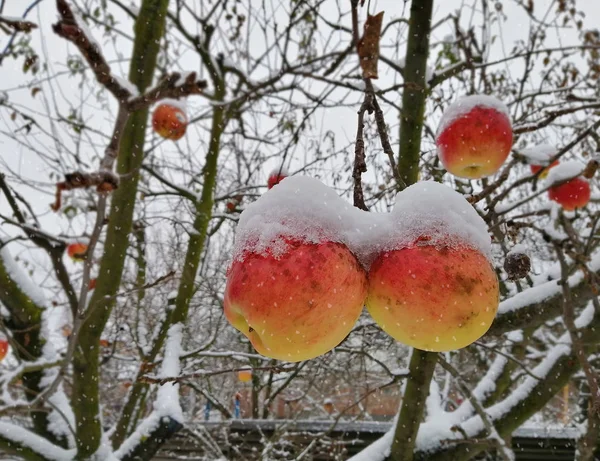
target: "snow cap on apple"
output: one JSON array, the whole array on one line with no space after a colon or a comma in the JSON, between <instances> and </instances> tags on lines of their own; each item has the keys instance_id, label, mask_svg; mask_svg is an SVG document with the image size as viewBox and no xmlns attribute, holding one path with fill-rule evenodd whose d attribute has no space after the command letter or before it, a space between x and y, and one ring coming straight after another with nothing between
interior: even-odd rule
<instances>
[{"instance_id":1,"label":"snow cap on apple","mask_svg":"<svg viewBox=\"0 0 600 461\"><path fill-rule=\"evenodd\" d=\"M558 159L550 163L552 158L558 153L558 149L554 146L549 144L541 144L539 145L523 149L519 152L526 160L530 165L531 174L535 174L542 170L539 176L542 179L546 178L551 168L552 168L559 164Z\"/></svg>"},{"instance_id":2,"label":"snow cap on apple","mask_svg":"<svg viewBox=\"0 0 600 461\"><path fill-rule=\"evenodd\" d=\"M231 324L249 338L257 351L268 357L289 361L307 360L328 352L340 343L351 331L363 308L367 287L366 274L356 257L340 239L342 227L348 222L342 218L345 202L336 193L316 179L294 176L267 192L243 211L238 224L233 262L228 271L224 300L225 315Z\"/></svg>"},{"instance_id":3,"label":"snow cap on apple","mask_svg":"<svg viewBox=\"0 0 600 461\"><path fill-rule=\"evenodd\" d=\"M470 179L478 179L492 175L497 172L509 155L513 140L512 126L509 112L505 104L494 97L486 95L471 95L459 99L450 105L444 112L436 136L436 143L440 160L448 172L458 177Z\"/></svg>"},{"instance_id":4,"label":"snow cap on apple","mask_svg":"<svg viewBox=\"0 0 600 461\"><path fill-rule=\"evenodd\" d=\"M491 253L491 242L485 223L470 204L459 193L441 184L428 181L418 183L399 193L391 217L395 222L395 233L391 235L388 249L384 249L370 267L367 306L368 311L381 328L398 341L419 349L431 351L446 351L462 348L477 340L490 328L499 304L499 288L496 274L488 258Z\"/></svg>"},{"instance_id":5,"label":"snow cap on apple","mask_svg":"<svg viewBox=\"0 0 600 461\"><path fill-rule=\"evenodd\" d=\"M552 186L548 191L549 198L554 201L560 204L564 210L571 211L586 206L591 197L591 188L588 180L581 175L584 171L586 166L577 160L571 160L562 163L551 170L546 179L547 184Z\"/></svg>"}]
</instances>

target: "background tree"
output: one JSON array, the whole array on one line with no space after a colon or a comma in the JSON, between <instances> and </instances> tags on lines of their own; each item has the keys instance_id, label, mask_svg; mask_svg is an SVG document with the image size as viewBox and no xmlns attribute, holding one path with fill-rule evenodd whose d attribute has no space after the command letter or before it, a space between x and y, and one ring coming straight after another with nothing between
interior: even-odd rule
<instances>
[{"instance_id":1,"label":"background tree","mask_svg":"<svg viewBox=\"0 0 600 461\"><path fill-rule=\"evenodd\" d=\"M232 416L231 400L238 388L236 371L252 366L252 382L247 387L252 418L272 418L284 396L289 417L329 418L322 401L335 389L356 391L336 413L336 418L369 418L368 397L384 389L402 389L402 402L395 429L367 450L363 459L469 459L487 449L511 457L504 439L544 407L570 381L582 396L577 422L587 422L578 457L591 461L598 438L597 334L600 199L596 180L590 205L570 215L547 199L545 183L530 173L524 148L546 143L555 145L557 159L580 159L594 178L595 152L600 151L598 86L600 37L579 9L598 7L572 1L462 2L460 7L427 0L412 3L320 0L263 3L142 0L137 8L117 0L98 2L60 0L19 5L0 1L0 27L4 36L0 61L7 79L0 93L2 125L0 300L5 309L2 326L13 353L2 365L0 448L24 459L150 459L169 436L201 419L206 400L226 419ZM395 194L420 179L442 181L466 196L489 226L502 293L500 312L487 336L468 348L443 355L410 350L387 337L365 313L340 347L314 360L291 364L263 358L225 322L220 305L238 214L265 190L268 170L283 168L322 179L360 207L385 213L393 206ZM497 176L479 181L465 181L444 173L433 143L440 114L460 94L493 93L509 106L516 136L512 156ZM152 105L166 98L185 100L191 121L186 137L176 143L160 139L147 124ZM385 10L379 43L379 79L364 78L357 51L367 16ZM518 242L527 245L533 268L526 278L512 282L502 268L506 255ZM97 175L94 186L65 190L59 212L50 210L57 184L76 171ZM88 244L81 264L64 257L67 245L80 241ZM510 35L521 17L528 17L523 35ZM300 448L290 459L307 455L316 445ZM265 442L262 457L272 456L275 445Z\"/></svg>"}]
</instances>

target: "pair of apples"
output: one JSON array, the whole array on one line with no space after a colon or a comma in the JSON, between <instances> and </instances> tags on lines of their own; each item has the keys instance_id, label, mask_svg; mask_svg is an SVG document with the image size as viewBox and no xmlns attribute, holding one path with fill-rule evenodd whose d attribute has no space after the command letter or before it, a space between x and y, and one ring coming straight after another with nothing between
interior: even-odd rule
<instances>
[{"instance_id":1,"label":"pair of apples","mask_svg":"<svg viewBox=\"0 0 600 461\"><path fill-rule=\"evenodd\" d=\"M400 342L423 350L444 351L465 347L481 337L490 327L498 308L499 296L497 276L485 254L466 239L446 232L446 226L440 226L435 210L417 208L414 212L417 222L421 213L430 216L423 221L432 224L419 227L417 233L408 232L401 245L395 246L394 222L390 227L389 245L380 229L386 225L380 219L385 214L366 213L340 227L364 226L348 238L325 232L312 232L313 221L301 213L311 208L299 209L296 217L293 209L312 198L305 194L294 202L281 201L281 207L291 210L280 221L274 220L263 229L273 237L281 229L279 243L259 250L252 242L263 237L254 235L240 222L239 238L251 242L250 246L241 245L228 271L224 300L224 312L230 323L247 337L260 354L289 362L311 359L332 350L351 332L365 305L375 322L387 333ZM249 207L256 206L270 193L297 194L304 180L300 177L290 177ZM471 219L479 217L461 196L455 199L465 201L465 207L456 214L459 225L469 227ZM336 210L344 206L330 197L324 197L334 222ZM319 185L306 182L305 192L319 196ZM442 189L452 190L440 184L427 182L426 187L437 193ZM265 206L256 221L269 220L269 208ZM295 236L285 235L285 228L300 229ZM312 238L301 239L303 228ZM413 209L396 215L410 217ZM369 246L370 237L381 243ZM320 234L324 237L316 241L312 237ZM363 223L372 216L373 224ZM312 203L320 204L319 198Z\"/></svg>"}]
</instances>

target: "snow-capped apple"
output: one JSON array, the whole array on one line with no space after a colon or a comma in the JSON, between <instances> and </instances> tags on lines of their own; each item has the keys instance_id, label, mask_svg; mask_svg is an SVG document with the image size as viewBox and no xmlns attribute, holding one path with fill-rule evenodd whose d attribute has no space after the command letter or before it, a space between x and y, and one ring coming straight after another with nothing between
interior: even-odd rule
<instances>
[{"instance_id":1,"label":"snow-capped apple","mask_svg":"<svg viewBox=\"0 0 600 461\"><path fill-rule=\"evenodd\" d=\"M67 246L67 253L70 258L74 261L84 261L84 256L88 248L87 244L81 243L74 243Z\"/></svg>"},{"instance_id":2,"label":"snow-capped apple","mask_svg":"<svg viewBox=\"0 0 600 461\"><path fill-rule=\"evenodd\" d=\"M591 189L588 181L580 177L577 177L561 184L551 187L548 192L550 199L560 204L564 210L571 211L586 206L591 197Z\"/></svg>"},{"instance_id":3,"label":"snow-capped apple","mask_svg":"<svg viewBox=\"0 0 600 461\"><path fill-rule=\"evenodd\" d=\"M174 140L175 141L181 139L185 134L188 123L188 119L186 114L182 107L176 103L163 102L156 107L153 113L152 120L153 130L162 137L166 139Z\"/></svg>"},{"instance_id":4,"label":"snow-capped apple","mask_svg":"<svg viewBox=\"0 0 600 461\"><path fill-rule=\"evenodd\" d=\"M369 286L366 304L368 311L381 328L398 341L419 349L433 351L447 351L465 347L480 338L491 326L499 305L499 282L489 259L492 249L487 224L463 196L448 186L432 181L422 181L405 189L397 195L395 204L389 216L392 226L388 240L376 255L369 269Z\"/></svg>"},{"instance_id":5,"label":"snow-capped apple","mask_svg":"<svg viewBox=\"0 0 600 461\"><path fill-rule=\"evenodd\" d=\"M372 264L369 274L369 290L366 305L370 314L383 330L400 342L422 350L433 351L447 351L462 348L477 340L489 329L496 314L499 303L499 288L496 274L485 256L475 249L453 245L439 247L417 244L410 247L384 252Z\"/></svg>"},{"instance_id":6,"label":"snow-capped apple","mask_svg":"<svg viewBox=\"0 0 600 461\"><path fill-rule=\"evenodd\" d=\"M492 175L498 171L510 153L513 140L512 126L508 110L502 102L491 96L483 95L474 95L464 97L454 102L444 111L436 137L439 158L446 170L457 177L472 179L477 179Z\"/></svg>"},{"instance_id":7,"label":"snow-capped apple","mask_svg":"<svg viewBox=\"0 0 600 461\"><path fill-rule=\"evenodd\" d=\"M287 248L282 254L247 252L234 260L228 272L224 301L225 314L230 323L247 337L259 353L272 358L294 362L310 359L328 352L340 343L349 333L360 315L367 292L367 283L365 271L350 250L344 244L333 242L309 243L287 240Z\"/></svg>"},{"instance_id":8,"label":"snow-capped apple","mask_svg":"<svg viewBox=\"0 0 600 461\"><path fill-rule=\"evenodd\" d=\"M7 339L3 338L1 339L0 340L0 361L2 361L6 356L8 352L9 346Z\"/></svg>"},{"instance_id":9,"label":"snow-capped apple","mask_svg":"<svg viewBox=\"0 0 600 461\"><path fill-rule=\"evenodd\" d=\"M267 183L268 189L270 189L281 182L284 178L288 177L288 173L286 169L280 168L276 168L269 174Z\"/></svg>"},{"instance_id":10,"label":"snow-capped apple","mask_svg":"<svg viewBox=\"0 0 600 461\"><path fill-rule=\"evenodd\" d=\"M544 170L540 173L539 178L544 179L548 176L550 169L556 166L561 162L557 160L552 163L552 164L548 166L538 165L530 165L531 173L534 174L538 173L540 170Z\"/></svg>"}]
</instances>

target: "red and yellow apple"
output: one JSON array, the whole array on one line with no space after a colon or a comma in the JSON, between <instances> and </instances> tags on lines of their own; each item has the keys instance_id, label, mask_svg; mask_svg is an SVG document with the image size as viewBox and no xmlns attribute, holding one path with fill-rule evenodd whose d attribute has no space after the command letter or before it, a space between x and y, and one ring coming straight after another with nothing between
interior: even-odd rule
<instances>
[{"instance_id":1,"label":"red and yellow apple","mask_svg":"<svg viewBox=\"0 0 600 461\"><path fill-rule=\"evenodd\" d=\"M584 207L589 201L591 197L591 191L590 184L584 179L578 177L559 185L550 188L548 192L550 199L560 204L564 210L573 211L574 209Z\"/></svg>"},{"instance_id":2,"label":"red and yellow apple","mask_svg":"<svg viewBox=\"0 0 600 461\"><path fill-rule=\"evenodd\" d=\"M268 357L293 362L310 359L328 352L340 343L350 332L362 311L367 291L366 273L350 250L343 244L334 242L310 243L292 241L282 256L276 257L270 253L264 254L249 252L234 260L229 270L224 299L224 311L229 322L247 337L259 353Z\"/></svg>"},{"instance_id":3,"label":"red and yellow apple","mask_svg":"<svg viewBox=\"0 0 600 461\"><path fill-rule=\"evenodd\" d=\"M539 178L544 179L548 176L550 169L558 165L560 161L556 160L552 164L548 166L534 165L530 165L531 173L535 174L539 172L537 171L544 170L540 173Z\"/></svg>"},{"instance_id":4,"label":"red and yellow apple","mask_svg":"<svg viewBox=\"0 0 600 461\"><path fill-rule=\"evenodd\" d=\"M511 122L508 116L503 112L494 107L489 107L482 105L476 105L467 112L456 117L442 127L436 138L439 158L446 170L455 176L470 179L477 179L492 175L498 171L510 153L513 137Z\"/></svg>"},{"instance_id":5,"label":"red and yellow apple","mask_svg":"<svg viewBox=\"0 0 600 461\"><path fill-rule=\"evenodd\" d=\"M267 184L269 189L273 188L275 185L279 184L282 180L288 176L283 170L282 170L276 169L278 170L275 170L269 175Z\"/></svg>"},{"instance_id":6,"label":"red and yellow apple","mask_svg":"<svg viewBox=\"0 0 600 461\"><path fill-rule=\"evenodd\" d=\"M84 256L87 250L88 245L83 243L74 243L67 246L67 253L70 258L75 261L84 261Z\"/></svg>"},{"instance_id":7,"label":"red and yellow apple","mask_svg":"<svg viewBox=\"0 0 600 461\"><path fill-rule=\"evenodd\" d=\"M2 361L6 356L8 352L9 346L9 344L7 340L3 338L4 339L0 339L0 361Z\"/></svg>"},{"instance_id":8,"label":"red and yellow apple","mask_svg":"<svg viewBox=\"0 0 600 461\"><path fill-rule=\"evenodd\" d=\"M178 107L167 103L164 103L157 106L153 112L152 123L154 131L162 137L166 139L174 140L175 141L181 139L185 134L188 123L187 117L184 111Z\"/></svg>"},{"instance_id":9,"label":"red and yellow apple","mask_svg":"<svg viewBox=\"0 0 600 461\"><path fill-rule=\"evenodd\" d=\"M252 379L252 373L251 369L245 369L238 371L238 378L240 382L250 382Z\"/></svg>"},{"instance_id":10,"label":"red and yellow apple","mask_svg":"<svg viewBox=\"0 0 600 461\"><path fill-rule=\"evenodd\" d=\"M425 351L447 351L462 348L476 341L489 329L496 314L499 303L499 287L496 273L484 255L478 251L467 247L445 246L439 248L431 245L415 246L382 253L372 264L369 274L369 289L366 305L370 314L386 333L403 343Z\"/></svg>"}]
</instances>

